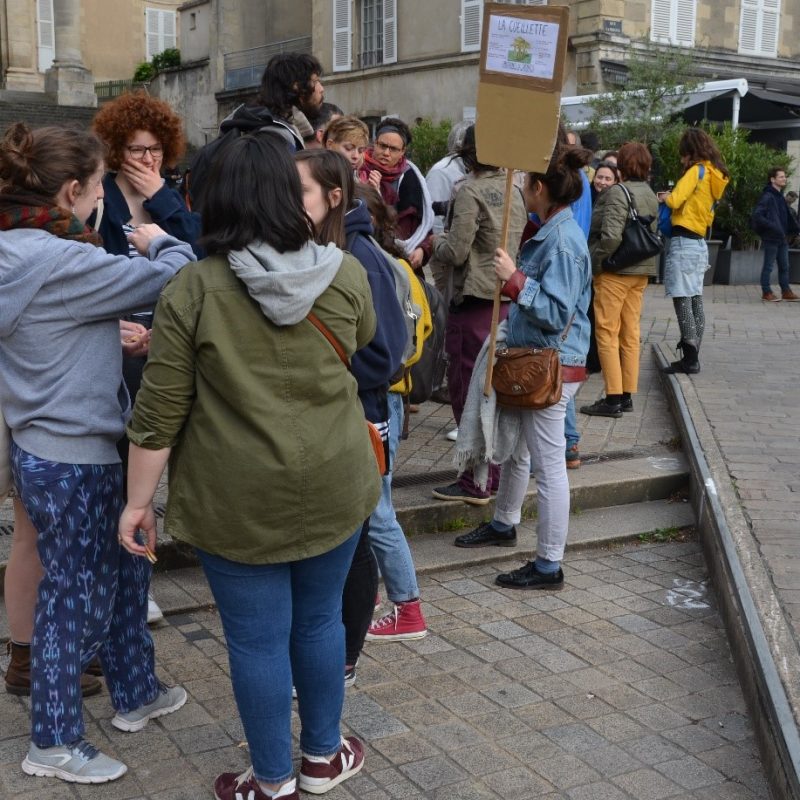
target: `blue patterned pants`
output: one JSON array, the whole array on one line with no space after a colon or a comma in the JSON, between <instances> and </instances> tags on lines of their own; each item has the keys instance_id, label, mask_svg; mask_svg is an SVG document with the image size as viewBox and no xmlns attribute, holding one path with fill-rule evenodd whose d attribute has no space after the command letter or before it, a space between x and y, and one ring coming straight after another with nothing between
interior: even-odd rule
<instances>
[{"instance_id":1,"label":"blue patterned pants","mask_svg":"<svg viewBox=\"0 0 800 800\"><path fill-rule=\"evenodd\" d=\"M131 555L118 544L118 525L122 501L122 473L120 465L75 465L42 460L12 444L12 466L14 479L22 501L38 535L37 548L45 572L38 590L31 654L32 740L39 748L71 743L84 736L80 675L96 653L100 658L113 706L123 714L152 701L160 690L154 671L154 646L146 623L147 593L152 567L146 559Z\"/></svg>"}]
</instances>

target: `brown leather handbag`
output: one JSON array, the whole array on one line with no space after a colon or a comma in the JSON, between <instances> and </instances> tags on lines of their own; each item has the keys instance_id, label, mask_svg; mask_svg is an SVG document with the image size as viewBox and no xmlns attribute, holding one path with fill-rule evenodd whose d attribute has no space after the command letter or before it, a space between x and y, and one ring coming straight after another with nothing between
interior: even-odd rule
<instances>
[{"instance_id":1,"label":"brown leather handbag","mask_svg":"<svg viewBox=\"0 0 800 800\"><path fill-rule=\"evenodd\" d=\"M563 382L559 348L511 347L501 346L496 352L496 358L492 378L492 385L495 392L497 405L504 408L517 409L543 409L556 404L561 400ZM574 313L560 338L562 343L565 339L574 318Z\"/></svg>"},{"instance_id":2,"label":"brown leather handbag","mask_svg":"<svg viewBox=\"0 0 800 800\"><path fill-rule=\"evenodd\" d=\"M378 429L371 421L365 419L368 432L379 472L382 476L386 474L388 461L387 452L387 443L384 442ZM351 371L350 362L341 344L333 334L313 312L309 312L307 316L308 321L327 339L346 368Z\"/></svg>"}]
</instances>

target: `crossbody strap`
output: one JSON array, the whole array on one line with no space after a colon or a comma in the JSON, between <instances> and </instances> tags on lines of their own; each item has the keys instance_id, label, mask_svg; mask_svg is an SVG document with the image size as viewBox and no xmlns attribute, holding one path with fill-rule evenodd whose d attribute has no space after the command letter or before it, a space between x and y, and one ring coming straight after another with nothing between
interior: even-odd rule
<instances>
[{"instance_id":1,"label":"crossbody strap","mask_svg":"<svg viewBox=\"0 0 800 800\"><path fill-rule=\"evenodd\" d=\"M348 370L351 370L350 362L341 344L331 332L324 324L314 313L310 311L307 316L308 321L318 329L331 345L342 362Z\"/></svg>"}]
</instances>

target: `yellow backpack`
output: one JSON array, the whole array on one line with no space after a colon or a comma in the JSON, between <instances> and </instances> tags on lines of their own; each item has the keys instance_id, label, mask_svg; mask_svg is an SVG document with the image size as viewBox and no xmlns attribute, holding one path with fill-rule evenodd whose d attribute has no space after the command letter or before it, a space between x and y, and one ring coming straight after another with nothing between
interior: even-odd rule
<instances>
[{"instance_id":1,"label":"yellow backpack","mask_svg":"<svg viewBox=\"0 0 800 800\"><path fill-rule=\"evenodd\" d=\"M412 390L411 372L410 368L420 360L423 350L423 343L431 334L433 330L433 324L431 310L426 293L420 281L411 266L403 259L395 259L408 274L410 283L412 303L422 310L416 320L414 341L415 345L413 353L404 361L402 378L390 387L390 391L399 393L407 396Z\"/></svg>"}]
</instances>

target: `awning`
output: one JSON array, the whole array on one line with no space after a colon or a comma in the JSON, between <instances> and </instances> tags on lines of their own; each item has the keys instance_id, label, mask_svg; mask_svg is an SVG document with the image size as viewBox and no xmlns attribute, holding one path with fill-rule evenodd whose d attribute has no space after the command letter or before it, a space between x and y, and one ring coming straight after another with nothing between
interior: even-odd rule
<instances>
[{"instance_id":1,"label":"awning","mask_svg":"<svg viewBox=\"0 0 800 800\"><path fill-rule=\"evenodd\" d=\"M732 102L730 118L735 127L738 121L739 102L749 91L748 82L744 79L731 79L733 80L712 81L702 84L695 89L677 97L671 99L672 107L676 113L691 107L705 104L715 100L730 98ZM594 113L593 108L589 105L590 101L603 96L598 94L563 97L561 101L562 112L572 127L579 129L587 126ZM800 98L793 99L800 104ZM625 94L635 94L631 92ZM776 94L770 92L766 94Z\"/></svg>"}]
</instances>

